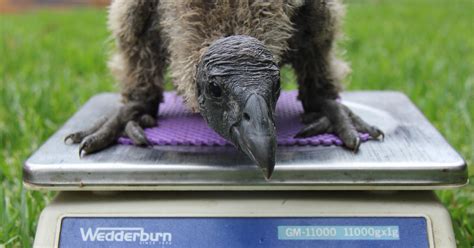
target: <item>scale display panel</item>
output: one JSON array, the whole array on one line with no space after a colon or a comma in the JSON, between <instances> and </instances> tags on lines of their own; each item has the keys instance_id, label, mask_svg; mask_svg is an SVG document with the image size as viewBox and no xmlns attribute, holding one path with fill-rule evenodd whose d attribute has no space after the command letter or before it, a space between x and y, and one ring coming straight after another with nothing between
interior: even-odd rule
<instances>
[{"instance_id":1,"label":"scale display panel","mask_svg":"<svg viewBox=\"0 0 474 248\"><path fill-rule=\"evenodd\" d=\"M184 217L64 217L62 221L59 242L59 247L194 247L270 247L274 248L283 247L354 247L429 247L429 242L426 219L422 217Z\"/></svg>"}]
</instances>

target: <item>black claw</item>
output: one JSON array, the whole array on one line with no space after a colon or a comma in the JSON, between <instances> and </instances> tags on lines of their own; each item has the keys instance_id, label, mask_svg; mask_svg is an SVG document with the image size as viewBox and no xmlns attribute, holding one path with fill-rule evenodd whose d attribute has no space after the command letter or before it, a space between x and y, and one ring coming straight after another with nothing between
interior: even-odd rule
<instances>
[{"instance_id":1,"label":"black claw","mask_svg":"<svg viewBox=\"0 0 474 248\"><path fill-rule=\"evenodd\" d=\"M74 133L67 135L64 139L64 143L69 144L76 144L82 141L81 136L84 134L78 133ZM70 141L73 143L68 143L68 141Z\"/></svg>"},{"instance_id":2,"label":"black claw","mask_svg":"<svg viewBox=\"0 0 474 248\"><path fill-rule=\"evenodd\" d=\"M306 138L312 136L311 134L312 130L313 129L309 126L307 127L306 127L301 130L296 134L295 133L294 138ZM313 134L316 135L318 134Z\"/></svg>"},{"instance_id":3,"label":"black claw","mask_svg":"<svg viewBox=\"0 0 474 248\"><path fill-rule=\"evenodd\" d=\"M79 149L79 158L82 158L83 156L83 152L84 150L82 145Z\"/></svg>"},{"instance_id":4,"label":"black claw","mask_svg":"<svg viewBox=\"0 0 474 248\"><path fill-rule=\"evenodd\" d=\"M361 144L360 138L358 136L355 141L354 147L353 148L353 152L356 153L357 153Z\"/></svg>"},{"instance_id":5,"label":"black claw","mask_svg":"<svg viewBox=\"0 0 474 248\"><path fill-rule=\"evenodd\" d=\"M294 134L294 138L304 138L304 134L303 136L304 132L302 129L301 131L299 131L295 136Z\"/></svg>"},{"instance_id":6,"label":"black claw","mask_svg":"<svg viewBox=\"0 0 474 248\"><path fill-rule=\"evenodd\" d=\"M67 144L71 144L67 142L69 141L67 140L70 140L70 138L72 142L72 138L71 138L72 134L69 135L64 138L64 143Z\"/></svg>"},{"instance_id":7,"label":"black claw","mask_svg":"<svg viewBox=\"0 0 474 248\"><path fill-rule=\"evenodd\" d=\"M377 130L379 134L377 138L381 137L379 138L381 139L379 140L384 141L385 136L384 132L379 129L377 129Z\"/></svg>"},{"instance_id":8,"label":"black claw","mask_svg":"<svg viewBox=\"0 0 474 248\"><path fill-rule=\"evenodd\" d=\"M87 139L86 137L86 139L82 141L79 147L79 157L81 158L88 154L90 151L90 139Z\"/></svg>"},{"instance_id":9,"label":"black claw","mask_svg":"<svg viewBox=\"0 0 474 248\"><path fill-rule=\"evenodd\" d=\"M310 130L309 126L305 126L305 127L301 129L298 133L294 135L294 138L303 138L307 137Z\"/></svg>"},{"instance_id":10,"label":"black claw","mask_svg":"<svg viewBox=\"0 0 474 248\"><path fill-rule=\"evenodd\" d=\"M377 139L383 141L385 137L385 136L384 132L379 129L375 127L369 127L372 129L365 131L367 130L360 130L360 132L365 132L369 133L369 134L373 139Z\"/></svg>"},{"instance_id":11,"label":"black claw","mask_svg":"<svg viewBox=\"0 0 474 248\"><path fill-rule=\"evenodd\" d=\"M142 141L141 139L141 143L137 145L142 146L151 146L151 144L145 137Z\"/></svg>"}]
</instances>

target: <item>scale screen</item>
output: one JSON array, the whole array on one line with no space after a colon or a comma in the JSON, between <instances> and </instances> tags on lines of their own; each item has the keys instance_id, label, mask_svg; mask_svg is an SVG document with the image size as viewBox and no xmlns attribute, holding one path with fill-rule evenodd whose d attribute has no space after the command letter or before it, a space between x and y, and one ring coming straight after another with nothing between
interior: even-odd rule
<instances>
[{"instance_id":1,"label":"scale screen","mask_svg":"<svg viewBox=\"0 0 474 248\"><path fill-rule=\"evenodd\" d=\"M62 219L59 243L59 247L177 247L270 247L274 248L283 247L422 247L429 247L426 218L420 217L196 217L66 217Z\"/></svg>"}]
</instances>

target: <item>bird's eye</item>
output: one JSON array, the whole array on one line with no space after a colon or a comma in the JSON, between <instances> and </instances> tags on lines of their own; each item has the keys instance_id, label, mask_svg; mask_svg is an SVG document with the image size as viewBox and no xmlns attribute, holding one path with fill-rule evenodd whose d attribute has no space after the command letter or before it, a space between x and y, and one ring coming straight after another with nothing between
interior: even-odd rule
<instances>
[{"instance_id":1,"label":"bird's eye","mask_svg":"<svg viewBox=\"0 0 474 248\"><path fill-rule=\"evenodd\" d=\"M220 87L214 82L211 82L209 85L209 91L212 95L212 96L217 98L222 96L222 91Z\"/></svg>"}]
</instances>

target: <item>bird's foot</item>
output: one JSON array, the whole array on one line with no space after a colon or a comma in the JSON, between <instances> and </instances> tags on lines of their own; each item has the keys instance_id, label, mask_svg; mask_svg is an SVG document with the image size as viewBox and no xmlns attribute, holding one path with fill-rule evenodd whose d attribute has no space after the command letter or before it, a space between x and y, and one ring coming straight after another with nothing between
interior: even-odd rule
<instances>
[{"instance_id":1,"label":"bird's foot","mask_svg":"<svg viewBox=\"0 0 474 248\"><path fill-rule=\"evenodd\" d=\"M378 128L367 123L354 113L346 106L335 100L324 100L321 104L321 112L314 112L306 113L302 116L302 120L305 126L302 130L295 135L296 138L303 138L325 133L334 133L340 138L346 147L356 152L358 151L360 144L360 140L358 132L368 133L371 137L383 139L384 133Z\"/></svg>"},{"instance_id":2,"label":"bird's foot","mask_svg":"<svg viewBox=\"0 0 474 248\"><path fill-rule=\"evenodd\" d=\"M132 140L134 144L143 146L150 145L145 135L143 128L155 126L156 122L155 118L148 114L143 114L143 108L137 107L137 104L130 104L122 107L119 111L108 118L104 117L88 128L68 135L64 138L65 143L80 144L79 149L79 155L88 154L102 150L113 144L122 135L128 136Z\"/></svg>"}]
</instances>

